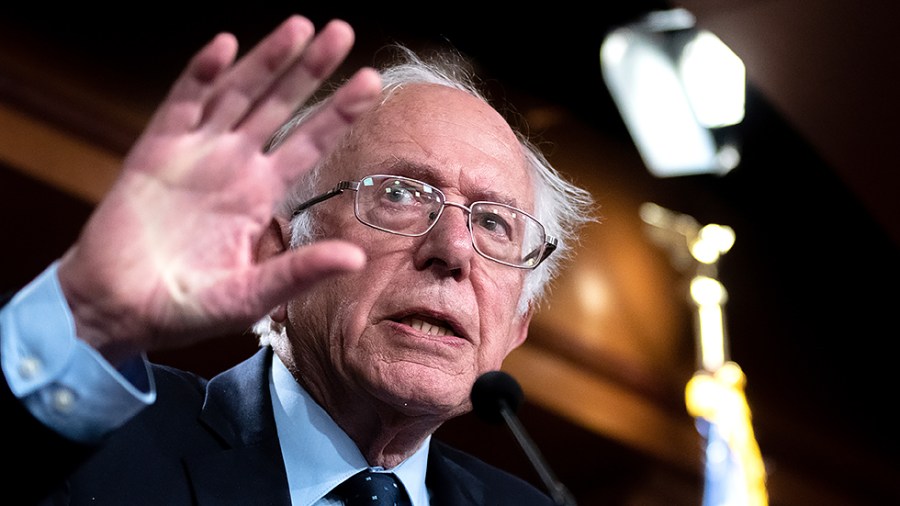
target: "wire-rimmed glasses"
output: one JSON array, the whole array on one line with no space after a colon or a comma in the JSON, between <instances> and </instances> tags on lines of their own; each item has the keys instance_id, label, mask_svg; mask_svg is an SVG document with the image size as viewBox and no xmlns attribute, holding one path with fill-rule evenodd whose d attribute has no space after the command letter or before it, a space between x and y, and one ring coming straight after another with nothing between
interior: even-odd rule
<instances>
[{"instance_id":1,"label":"wire-rimmed glasses","mask_svg":"<svg viewBox=\"0 0 900 506\"><path fill-rule=\"evenodd\" d=\"M294 211L296 215L312 206L349 190L355 192L354 214L361 223L378 230L403 236L418 237L427 234L434 226L447 206L457 207L468 214L468 228L475 251L485 258L516 268L533 269L549 256L557 247L557 239L546 235L544 227L536 218L521 210L505 204L487 201L472 202L470 206L446 201L445 195L440 189L419 180L393 175L368 175L357 181L341 181L334 188L299 205Z\"/></svg>"}]
</instances>

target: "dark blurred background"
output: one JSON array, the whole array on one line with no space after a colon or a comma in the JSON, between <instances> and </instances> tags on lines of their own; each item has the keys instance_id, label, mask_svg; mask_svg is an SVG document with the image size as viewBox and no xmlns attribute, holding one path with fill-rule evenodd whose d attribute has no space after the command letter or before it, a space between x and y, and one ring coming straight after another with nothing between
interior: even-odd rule
<instances>
[{"instance_id":1,"label":"dark blurred background","mask_svg":"<svg viewBox=\"0 0 900 506\"><path fill-rule=\"evenodd\" d=\"M421 51L451 46L470 58L493 96L529 122L532 134L561 172L593 191L603 220L589 227L572 265L554 286L548 305L537 315L528 343L511 355L506 368L522 382L527 400L518 413L556 473L582 504L699 505L702 492L702 443L684 406L684 385L696 369L693 316L687 297L685 273L674 267L667 252L648 239L637 212L643 202L654 202L700 222L728 225L737 233L734 247L720 260L718 274L728 293L726 316L731 357L744 370L755 432L767 469L771 505L900 505L895 349L898 273L898 167L893 150L897 140L899 36L894 24L900 9L893 2L711 1L639 1L573 7L556 3L487 13L465 4L347 8L275 2L239 7L145 4L112 7L4 5L0 10L0 207L5 243L0 289L21 287L63 252L115 176L117 164L190 55L219 30L234 31L247 48L294 9L320 23L341 16L356 26L359 40L344 71L382 60L386 43L401 42ZM658 179L646 171L604 84L599 65L599 47L608 31L651 11L683 6L745 61L748 80L746 119L738 128L744 159L731 173ZM537 475L506 429L466 416L441 428L440 436L541 486ZM159 360L211 375L254 352L253 337L244 334L157 356Z\"/></svg>"}]
</instances>

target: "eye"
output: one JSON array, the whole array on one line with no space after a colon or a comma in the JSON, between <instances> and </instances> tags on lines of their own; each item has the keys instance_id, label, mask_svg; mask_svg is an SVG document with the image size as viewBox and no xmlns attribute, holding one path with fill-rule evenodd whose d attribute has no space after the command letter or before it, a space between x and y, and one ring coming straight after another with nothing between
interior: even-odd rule
<instances>
[{"instance_id":1,"label":"eye","mask_svg":"<svg viewBox=\"0 0 900 506\"><path fill-rule=\"evenodd\" d=\"M512 229L509 223L499 214L491 212L479 212L472 216L473 225L490 233L490 235L496 239L511 240Z\"/></svg>"},{"instance_id":2,"label":"eye","mask_svg":"<svg viewBox=\"0 0 900 506\"><path fill-rule=\"evenodd\" d=\"M419 198L418 196L419 192L414 188L401 182L396 180L384 186L384 198L389 202L394 204L407 205L415 203Z\"/></svg>"}]
</instances>

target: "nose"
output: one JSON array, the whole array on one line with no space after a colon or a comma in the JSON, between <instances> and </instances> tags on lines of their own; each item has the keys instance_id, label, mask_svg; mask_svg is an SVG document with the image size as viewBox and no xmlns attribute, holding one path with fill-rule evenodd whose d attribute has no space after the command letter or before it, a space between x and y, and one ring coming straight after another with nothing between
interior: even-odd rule
<instances>
[{"instance_id":1,"label":"nose","mask_svg":"<svg viewBox=\"0 0 900 506\"><path fill-rule=\"evenodd\" d=\"M472 258L476 255L468 226L469 209L461 204L446 202L445 207L434 226L422 239L415 252L415 261L416 267L422 270L433 269L443 276L451 276L457 279L463 279L469 275Z\"/></svg>"}]
</instances>

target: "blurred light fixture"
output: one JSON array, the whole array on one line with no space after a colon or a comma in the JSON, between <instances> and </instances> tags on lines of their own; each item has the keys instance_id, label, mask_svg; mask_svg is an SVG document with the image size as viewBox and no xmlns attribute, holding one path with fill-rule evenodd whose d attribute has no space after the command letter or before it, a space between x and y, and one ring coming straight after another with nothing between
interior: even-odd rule
<instances>
[{"instance_id":1,"label":"blurred light fixture","mask_svg":"<svg viewBox=\"0 0 900 506\"><path fill-rule=\"evenodd\" d=\"M708 31L696 28L694 16L684 8L649 13L638 21L616 29L607 34L600 48L600 62L604 80L631 136L644 162L651 173L658 177L669 177L704 173L725 174L738 165L741 154L732 128L743 120L745 97L745 69L741 60L717 37Z\"/></svg>"}]
</instances>

